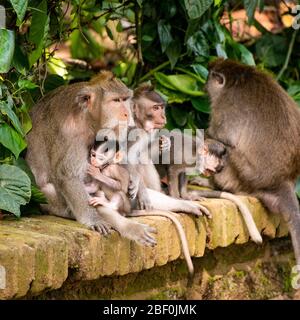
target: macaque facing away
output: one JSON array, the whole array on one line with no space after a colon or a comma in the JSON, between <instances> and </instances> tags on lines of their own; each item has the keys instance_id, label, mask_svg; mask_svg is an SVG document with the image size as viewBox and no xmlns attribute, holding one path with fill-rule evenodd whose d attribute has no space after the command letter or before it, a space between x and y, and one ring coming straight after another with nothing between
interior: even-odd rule
<instances>
[{"instance_id":1,"label":"macaque facing away","mask_svg":"<svg viewBox=\"0 0 300 320\"><path fill-rule=\"evenodd\" d=\"M118 150L118 145L116 141L106 141L101 142L97 141L95 142L90 154L90 164L87 171L92 180L86 183L86 190L90 195L95 194L89 201L89 204L95 207L99 205L111 208L125 215L129 213L131 208L130 202L127 196L127 194L129 183L129 174L126 169L118 164L122 159L122 154L120 150Z\"/></svg>"},{"instance_id":2,"label":"macaque facing away","mask_svg":"<svg viewBox=\"0 0 300 320\"><path fill-rule=\"evenodd\" d=\"M222 142L226 147L226 159L223 170L213 176L213 182L221 190L255 196L272 212L281 214L289 229L297 262L300 266L300 216L299 203L295 193L295 183L300 174L300 111L298 106L276 81L266 74L252 67L229 60L218 59L211 64L206 87L210 96L212 109L210 123L208 130L208 136L212 139Z\"/></svg>"}]
</instances>

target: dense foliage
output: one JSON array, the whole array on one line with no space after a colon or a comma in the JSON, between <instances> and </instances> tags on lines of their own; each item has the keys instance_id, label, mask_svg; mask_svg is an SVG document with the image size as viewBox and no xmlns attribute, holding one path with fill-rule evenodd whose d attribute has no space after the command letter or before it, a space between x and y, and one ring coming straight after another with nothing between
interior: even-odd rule
<instances>
[{"instance_id":1,"label":"dense foliage","mask_svg":"<svg viewBox=\"0 0 300 320\"><path fill-rule=\"evenodd\" d=\"M25 135L31 130L31 121L28 113L35 101L50 90L67 83L87 79L102 68L109 68L129 86L133 87L143 81L152 81L159 92L165 96L169 104L167 110L168 128L206 128L210 111L208 99L204 91L204 85L208 73L207 66L210 60L217 56L232 58L257 67L273 74L296 101L300 102L300 50L300 34L297 29L283 24L276 32L269 32L256 18L255 11L263 11L273 1L253 0L234 1L218 0L133 0L121 1L71 0L67 1L49 0L6 0L4 4L6 19L6 24L3 20L3 8L0 7L0 196L0 209L7 211L20 216L20 206L32 212L34 204L46 201L36 186L34 179L22 157L26 148ZM259 31L259 35L239 39L233 38L233 14L236 10L245 8L248 19L247 24L254 26ZM288 6L289 1L281 1L287 9L284 15L291 18L294 14ZM64 58L55 55L64 49L71 56ZM225 13L229 24L224 23L224 14ZM300 196L300 184L298 184L298 193Z\"/></svg>"}]
</instances>

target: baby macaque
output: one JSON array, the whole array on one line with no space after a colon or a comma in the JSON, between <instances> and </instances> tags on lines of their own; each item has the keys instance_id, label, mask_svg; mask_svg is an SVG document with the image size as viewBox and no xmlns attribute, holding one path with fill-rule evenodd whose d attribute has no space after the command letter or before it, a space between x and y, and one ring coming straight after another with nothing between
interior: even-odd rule
<instances>
[{"instance_id":1,"label":"baby macaque","mask_svg":"<svg viewBox=\"0 0 300 320\"><path fill-rule=\"evenodd\" d=\"M94 195L89 199L89 204L95 207L100 205L111 208L125 215L129 213L131 209L131 205L127 195L129 183L129 174L126 169L122 167L119 163L122 159L122 152L118 148L118 142L105 140L103 141L96 141L90 152L90 164L87 171L91 180L86 183L86 190L90 195Z\"/></svg>"}]
</instances>

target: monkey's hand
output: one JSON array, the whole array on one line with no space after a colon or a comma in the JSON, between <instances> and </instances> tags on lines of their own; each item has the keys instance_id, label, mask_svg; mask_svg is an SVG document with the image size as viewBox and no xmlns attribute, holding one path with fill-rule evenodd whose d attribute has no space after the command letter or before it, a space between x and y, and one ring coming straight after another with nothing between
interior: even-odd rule
<instances>
[{"instance_id":1,"label":"monkey's hand","mask_svg":"<svg viewBox=\"0 0 300 320\"><path fill-rule=\"evenodd\" d=\"M128 188L128 194L130 199L133 200L137 197L138 192L140 184L140 177L137 175L131 175L130 178L130 180Z\"/></svg>"},{"instance_id":2,"label":"monkey's hand","mask_svg":"<svg viewBox=\"0 0 300 320\"><path fill-rule=\"evenodd\" d=\"M138 208L141 210L152 210L153 208L151 204L150 198L146 189L143 184L142 182L139 189L137 199L138 197Z\"/></svg>"},{"instance_id":3,"label":"monkey's hand","mask_svg":"<svg viewBox=\"0 0 300 320\"><path fill-rule=\"evenodd\" d=\"M226 148L224 144L216 140L208 139L206 141L205 139L205 144L204 149L207 148L209 153L217 157L218 158L222 158L226 153Z\"/></svg>"},{"instance_id":4,"label":"monkey's hand","mask_svg":"<svg viewBox=\"0 0 300 320\"><path fill-rule=\"evenodd\" d=\"M98 180L102 180L103 176L105 176L101 173L100 169L92 165L89 165L87 171L87 173L95 179Z\"/></svg>"},{"instance_id":5,"label":"monkey's hand","mask_svg":"<svg viewBox=\"0 0 300 320\"><path fill-rule=\"evenodd\" d=\"M171 141L169 137L163 135L160 137L159 144L159 149L160 153L168 151L170 151L171 145Z\"/></svg>"}]
</instances>

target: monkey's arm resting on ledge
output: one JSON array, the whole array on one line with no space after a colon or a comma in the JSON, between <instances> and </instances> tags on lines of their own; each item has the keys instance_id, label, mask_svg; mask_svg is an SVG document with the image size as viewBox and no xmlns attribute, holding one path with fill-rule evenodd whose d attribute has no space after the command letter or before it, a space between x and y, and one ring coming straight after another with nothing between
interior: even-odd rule
<instances>
[{"instance_id":1,"label":"monkey's arm resting on ledge","mask_svg":"<svg viewBox=\"0 0 300 320\"><path fill-rule=\"evenodd\" d=\"M3 290L0 280L0 299L8 299L40 294L46 290L52 290L60 288L66 280L71 281L91 280L98 279L104 276L121 276L164 265L181 257L181 246L176 229L169 219L157 216L130 218L157 228L157 244L154 248L144 247L120 237L117 231L106 237L100 235L75 221L45 215L27 217L16 220L12 218L6 218L0 221L0 276L4 271L6 282ZM232 244L241 244L250 242L248 233L240 214L234 204L227 200L211 199L204 201L205 205L212 213L212 220L205 217L195 217L185 214L178 214L179 219L183 225L186 233L190 252L193 257L204 257L205 249L214 250L218 247L226 247ZM256 225L265 237L263 242L267 242L267 237L273 238L287 236L287 230L278 216L269 214L255 198L240 197L245 203L253 214Z\"/></svg>"}]
</instances>

